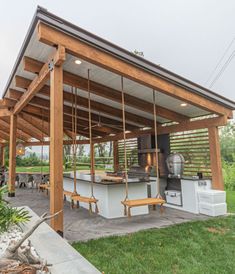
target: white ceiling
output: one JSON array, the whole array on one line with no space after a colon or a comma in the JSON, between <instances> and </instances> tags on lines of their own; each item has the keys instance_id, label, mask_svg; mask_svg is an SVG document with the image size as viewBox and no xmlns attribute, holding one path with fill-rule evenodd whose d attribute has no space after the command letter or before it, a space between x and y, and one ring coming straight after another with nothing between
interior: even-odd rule
<instances>
[{"instance_id":1,"label":"white ceiling","mask_svg":"<svg viewBox=\"0 0 235 274\"><path fill-rule=\"evenodd\" d=\"M91 80L106 86L117 90L121 90L121 77L118 75L95 65L82 60L81 65L76 65L74 61L76 58L71 55L67 54L65 63L64 64L64 70L83 77L87 79L87 70L90 69L90 78ZM168 109L190 117L191 118L211 114L204 110L189 104L185 107L181 107L180 105L182 101L164 94L161 92L157 91L156 101L157 105L164 107ZM24 55L31 57L40 61L45 62L48 60L48 56L53 52L54 49L38 41L35 32L32 36L28 46ZM138 98L153 103L153 98L152 89L149 88L126 78L124 80L124 92ZM119 109L121 109L121 104L91 93L91 99L103 104ZM153 120L153 115L139 110L133 107L125 106L125 110L151 120ZM22 61L21 62L17 69L16 74L17 75L33 80L35 76L35 74L24 71ZM79 89L78 94L83 97L87 97L87 92ZM158 121L162 123L169 122L168 120L158 116ZM22 89L16 88L14 79L9 87L23 91ZM70 93L70 87L64 84L64 90ZM102 113L102 116L113 118L111 114L110 116ZM93 113L98 113L96 111L92 110Z\"/></svg>"}]
</instances>

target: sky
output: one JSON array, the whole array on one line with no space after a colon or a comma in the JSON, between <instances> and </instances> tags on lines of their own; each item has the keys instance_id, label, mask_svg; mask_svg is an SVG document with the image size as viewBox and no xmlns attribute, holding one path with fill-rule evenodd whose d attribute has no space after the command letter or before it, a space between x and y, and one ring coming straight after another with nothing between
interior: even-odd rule
<instances>
[{"instance_id":1,"label":"sky","mask_svg":"<svg viewBox=\"0 0 235 274\"><path fill-rule=\"evenodd\" d=\"M132 51L136 50L143 51L145 58L195 82L208 87L227 60L231 61L219 79L213 85L212 90L230 99L235 101L235 58L229 58L235 49L235 32L234 28L235 22L235 0L149 0L145 1L137 0L121 0L117 1L111 0L73 0L62 1L58 0L44 0L40 1L28 0L15 1L11 0L0 0L1 7L0 12L0 96L3 91L37 6L41 6L61 17L126 49ZM234 42L225 56L221 64L208 82L208 79L233 38Z\"/></svg>"}]
</instances>

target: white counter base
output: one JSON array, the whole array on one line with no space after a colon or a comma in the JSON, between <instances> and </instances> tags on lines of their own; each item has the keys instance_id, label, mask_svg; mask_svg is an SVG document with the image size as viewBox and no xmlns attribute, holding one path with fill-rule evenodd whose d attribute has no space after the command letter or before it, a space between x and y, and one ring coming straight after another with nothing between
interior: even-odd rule
<instances>
[{"instance_id":1,"label":"white counter base","mask_svg":"<svg viewBox=\"0 0 235 274\"><path fill-rule=\"evenodd\" d=\"M99 211L99 215L100 215L108 219L124 217L124 208L121 202L125 197L125 184L111 184L107 185L94 183L94 192L95 198L99 200L97 204ZM129 187L129 199L136 199L147 198L147 182L130 183L128 189ZM91 195L90 182L87 181L77 180L77 191L81 196L85 196L90 197ZM132 209L132 216L139 215L148 214L149 212L148 206L137 207ZM64 190L73 192L73 180L68 178L64 178ZM80 206L88 209L88 204L84 203L80 203Z\"/></svg>"}]
</instances>

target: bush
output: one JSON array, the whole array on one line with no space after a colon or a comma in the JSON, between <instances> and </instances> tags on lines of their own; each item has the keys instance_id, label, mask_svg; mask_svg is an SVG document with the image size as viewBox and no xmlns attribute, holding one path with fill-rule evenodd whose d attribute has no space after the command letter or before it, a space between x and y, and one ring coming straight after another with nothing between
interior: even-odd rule
<instances>
[{"instance_id":1,"label":"bush","mask_svg":"<svg viewBox=\"0 0 235 274\"><path fill-rule=\"evenodd\" d=\"M11 207L9 204L3 197L7 192L7 189L5 185L4 187L0 188L0 233L4 232L8 230L10 226L15 225L20 226L20 224L22 224L28 221L31 217L29 216L29 212L23 209L24 208L19 209Z\"/></svg>"},{"instance_id":2,"label":"bush","mask_svg":"<svg viewBox=\"0 0 235 274\"><path fill-rule=\"evenodd\" d=\"M222 165L223 167L223 176L225 188L227 190L235 190L235 163L230 163L226 161L223 161Z\"/></svg>"}]
</instances>

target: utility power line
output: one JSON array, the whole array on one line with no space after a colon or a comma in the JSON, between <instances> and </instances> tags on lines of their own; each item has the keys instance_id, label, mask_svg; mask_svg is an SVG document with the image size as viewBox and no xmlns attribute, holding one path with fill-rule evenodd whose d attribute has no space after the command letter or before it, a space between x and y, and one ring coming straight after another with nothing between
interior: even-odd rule
<instances>
[{"instance_id":1,"label":"utility power line","mask_svg":"<svg viewBox=\"0 0 235 274\"><path fill-rule=\"evenodd\" d=\"M230 55L225 63L220 70L211 83L209 87L210 88L214 85L216 81L220 78L228 66L231 62L235 55L235 49Z\"/></svg>"},{"instance_id":2,"label":"utility power line","mask_svg":"<svg viewBox=\"0 0 235 274\"><path fill-rule=\"evenodd\" d=\"M231 48L235 40L235 37L233 37L233 38L229 44L226 48L223 54L214 68L210 74L206 82L205 81L205 85L207 85L214 74L222 62L230 48Z\"/></svg>"}]
</instances>

